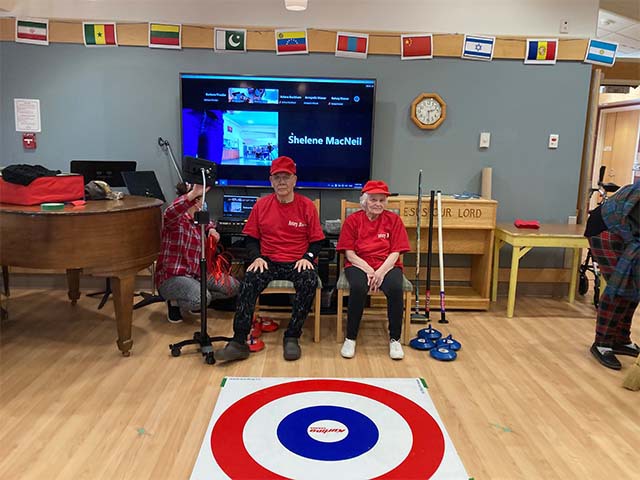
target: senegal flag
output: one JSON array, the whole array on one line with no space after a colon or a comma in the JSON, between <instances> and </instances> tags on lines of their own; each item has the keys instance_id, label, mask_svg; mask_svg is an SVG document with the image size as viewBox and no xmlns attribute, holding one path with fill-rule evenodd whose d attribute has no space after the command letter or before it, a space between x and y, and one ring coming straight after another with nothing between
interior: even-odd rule
<instances>
[{"instance_id":1,"label":"senegal flag","mask_svg":"<svg viewBox=\"0 0 640 480\"><path fill-rule=\"evenodd\" d=\"M149 23L149 42L148 46L152 48L164 48L181 49L181 24L171 24Z\"/></svg>"},{"instance_id":2,"label":"senegal flag","mask_svg":"<svg viewBox=\"0 0 640 480\"><path fill-rule=\"evenodd\" d=\"M86 46L117 46L116 29L115 23L108 23L100 24L83 22L84 42Z\"/></svg>"}]
</instances>

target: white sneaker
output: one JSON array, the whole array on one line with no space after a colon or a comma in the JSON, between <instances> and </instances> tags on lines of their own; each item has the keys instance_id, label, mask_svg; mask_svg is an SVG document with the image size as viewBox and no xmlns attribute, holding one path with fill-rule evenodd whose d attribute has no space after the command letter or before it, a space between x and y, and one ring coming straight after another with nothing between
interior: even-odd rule
<instances>
[{"instance_id":1,"label":"white sneaker","mask_svg":"<svg viewBox=\"0 0 640 480\"><path fill-rule=\"evenodd\" d=\"M340 352L342 357L347 358L352 358L355 356L355 352L356 342L355 340L345 339L345 340Z\"/></svg>"},{"instance_id":2,"label":"white sneaker","mask_svg":"<svg viewBox=\"0 0 640 480\"><path fill-rule=\"evenodd\" d=\"M393 339L391 339L390 344L390 357L395 360L400 360L404 358L404 351L403 351L401 343L397 340Z\"/></svg>"}]
</instances>

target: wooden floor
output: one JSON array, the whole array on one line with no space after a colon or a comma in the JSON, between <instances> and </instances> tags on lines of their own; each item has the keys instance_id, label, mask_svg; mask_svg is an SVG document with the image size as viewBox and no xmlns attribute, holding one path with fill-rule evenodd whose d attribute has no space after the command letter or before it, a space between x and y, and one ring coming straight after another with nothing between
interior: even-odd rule
<instances>
[{"instance_id":1,"label":"wooden floor","mask_svg":"<svg viewBox=\"0 0 640 480\"><path fill-rule=\"evenodd\" d=\"M96 312L97 300L83 296L73 308L62 291L14 290L8 302L10 315L0 328L0 478L4 480L43 479L188 479L209 421L223 376L348 377L422 377L470 476L480 479L640 478L640 393L621 389L621 381L632 359L624 356L622 373L600 367L588 352L594 329L594 310L585 302L571 306L562 300L518 298L514 319L506 319L504 298L489 313L451 312L449 331L464 344L457 361L441 364L422 352L407 349L404 362L389 359L384 321L374 317L363 325L355 359L342 360L335 339L335 316L323 316L321 344L311 343L311 321L302 341L303 357L296 363L282 360L281 331L263 335L268 347L247 360L229 365L206 366L198 354L171 358L167 344L190 336L200 325L192 322L175 325L166 322L164 305L158 304L134 312L134 355L123 359L116 348L112 303ZM210 333L227 335L231 330L230 313L211 312ZM634 339L640 341L640 318L636 316Z\"/></svg>"}]
</instances>

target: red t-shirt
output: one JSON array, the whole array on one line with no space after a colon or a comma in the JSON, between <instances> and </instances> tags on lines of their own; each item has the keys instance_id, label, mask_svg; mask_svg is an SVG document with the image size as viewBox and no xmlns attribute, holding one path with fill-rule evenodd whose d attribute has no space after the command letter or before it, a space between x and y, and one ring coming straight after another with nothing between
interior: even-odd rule
<instances>
[{"instance_id":1,"label":"red t-shirt","mask_svg":"<svg viewBox=\"0 0 640 480\"><path fill-rule=\"evenodd\" d=\"M386 210L373 221L369 219L364 211L360 210L347 217L342 227L336 249L340 251L352 250L375 270L381 266L389 255L394 252L404 253L410 250L408 235L401 218L395 213ZM399 257L394 266L402 268L402 262ZM345 267L353 265L345 259Z\"/></svg>"},{"instance_id":2,"label":"red t-shirt","mask_svg":"<svg viewBox=\"0 0 640 480\"><path fill-rule=\"evenodd\" d=\"M255 204L242 233L260 240L260 254L276 262L294 262L300 259L308 250L310 243L325 239L321 226L317 210L313 202L305 196L294 194L294 200L289 203L280 203L275 193L259 199Z\"/></svg>"}]
</instances>

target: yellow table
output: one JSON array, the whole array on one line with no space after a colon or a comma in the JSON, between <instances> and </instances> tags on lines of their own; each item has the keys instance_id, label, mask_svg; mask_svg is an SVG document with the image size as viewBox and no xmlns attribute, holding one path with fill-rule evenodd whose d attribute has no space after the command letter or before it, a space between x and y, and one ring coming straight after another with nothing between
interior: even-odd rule
<instances>
[{"instance_id":1,"label":"yellow table","mask_svg":"<svg viewBox=\"0 0 640 480\"><path fill-rule=\"evenodd\" d=\"M497 293L499 266L499 251L504 244L508 244L513 247L509 285L507 309L507 317L512 318L514 312L519 260L534 247L573 248L573 260L571 270L571 277L569 289L569 302L574 303L578 269L580 257L580 249L589 247L587 238L583 236L585 225L553 224L541 224L540 229L520 229L511 224L497 224L495 231L494 258L492 282L492 301L497 301Z\"/></svg>"}]
</instances>

